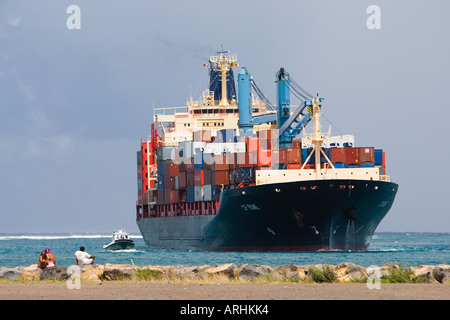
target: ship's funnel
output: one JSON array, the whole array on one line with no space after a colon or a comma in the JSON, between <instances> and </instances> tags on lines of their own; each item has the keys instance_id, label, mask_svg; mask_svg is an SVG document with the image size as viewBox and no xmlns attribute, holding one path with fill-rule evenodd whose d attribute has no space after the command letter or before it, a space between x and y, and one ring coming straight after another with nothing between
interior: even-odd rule
<instances>
[{"instance_id":1,"label":"ship's funnel","mask_svg":"<svg viewBox=\"0 0 450 320\"><path fill-rule=\"evenodd\" d=\"M238 101L239 117L238 124L241 137L251 137L253 133L253 125L251 122L252 113L251 94L251 87L250 76L247 71L246 68L242 68L238 76Z\"/></svg>"}]
</instances>

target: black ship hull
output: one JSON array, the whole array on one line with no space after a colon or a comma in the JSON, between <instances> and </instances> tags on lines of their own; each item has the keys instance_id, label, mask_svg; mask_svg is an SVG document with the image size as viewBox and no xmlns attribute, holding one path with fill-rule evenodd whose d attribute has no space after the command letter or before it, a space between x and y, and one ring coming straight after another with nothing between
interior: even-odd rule
<instances>
[{"instance_id":1,"label":"black ship hull","mask_svg":"<svg viewBox=\"0 0 450 320\"><path fill-rule=\"evenodd\" d=\"M367 250L377 226L391 208L398 189L398 184L384 181L352 180L316 180L249 186L225 191L221 195L218 213L212 216L187 216L137 219L137 222L146 243L151 248L197 249L204 250L255 251L304 251L327 250Z\"/></svg>"}]
</instances>

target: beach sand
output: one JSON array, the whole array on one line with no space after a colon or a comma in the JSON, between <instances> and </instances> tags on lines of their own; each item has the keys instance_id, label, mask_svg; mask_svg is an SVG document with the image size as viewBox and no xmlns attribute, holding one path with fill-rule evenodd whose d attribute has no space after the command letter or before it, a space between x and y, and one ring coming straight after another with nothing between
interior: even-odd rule
<instances>
[{"instance_id":1,"label":"beach sand","mask_svg":"<svg viewBox=\"0 0 450 320\"><path fill-rule=\"evenodd\" d=\"M368 289L365 283L347 283L323 284L313 283L309 284L301 283L265 283L207 284L158 283L141 281L137 282L125 281L81 282L80 289L68 289L66 282L62 281L0 281L0 300L7 300L247 300L319 300L323 299L331 300L450 300L450 285L440 284L381 284L381 289Z\"/></svg>"}]
</instances>

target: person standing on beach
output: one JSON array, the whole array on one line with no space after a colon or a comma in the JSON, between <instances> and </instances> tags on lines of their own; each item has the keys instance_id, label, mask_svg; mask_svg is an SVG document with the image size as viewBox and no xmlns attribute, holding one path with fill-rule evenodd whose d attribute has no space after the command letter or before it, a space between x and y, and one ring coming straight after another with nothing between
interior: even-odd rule
<instances>
[{"instance_id":1,"label":"person standing on beach","mask_svg":"<svg viewBox=\"0 0 450 320\"><path fill-rule=\"evenodd\" d=\"M92 256L86 252L85 253L85 249L82 245L79 250L75 252L76 261L76 265L82 265L80 266L87 265L93 265L95 258L96 257Z\"/></svg>"}]
</instances>

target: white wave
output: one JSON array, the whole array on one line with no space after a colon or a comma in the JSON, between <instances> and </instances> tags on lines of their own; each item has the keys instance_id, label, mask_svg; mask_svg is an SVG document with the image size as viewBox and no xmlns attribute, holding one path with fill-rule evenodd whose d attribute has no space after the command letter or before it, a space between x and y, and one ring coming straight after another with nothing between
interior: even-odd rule
<instances>
[{"instance_id":1,"label":"white wave","mask_svg":"<svg viewBox=\"0 0 450 320\"><path fill-rule=\"evenodd\" d=\"M49 235L40 234L36 235L0 235L0 240L49 240L72 239L86 239L107 238L111 238L111 235L92 234L88 235L78 234L56 235Z\"/></svg>"}]
</instances>

